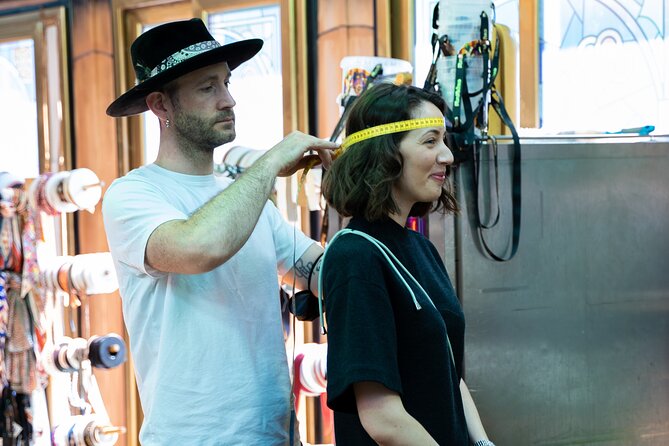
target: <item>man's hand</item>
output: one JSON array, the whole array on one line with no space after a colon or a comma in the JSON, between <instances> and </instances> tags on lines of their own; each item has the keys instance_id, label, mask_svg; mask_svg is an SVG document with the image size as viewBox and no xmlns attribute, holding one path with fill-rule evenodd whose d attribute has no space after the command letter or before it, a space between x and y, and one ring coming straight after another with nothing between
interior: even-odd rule
<instances>
[{"instance_id":1,"label":"man's hand","mask_svg":"<svg viewBox=\"0 0 669 446\"><path fill-rule=\"evenodd\" d=\"M332 153L338 146L337 144L305 134L296 130L290 134L266 153L264 156L271 157L272 161L278 168L278 176L289 176L293 174L298 170L321 163L327 168L330 166L332 159ZM311 150L316 151L317 155L304 155Z\"/></svg>"}]
</instances>

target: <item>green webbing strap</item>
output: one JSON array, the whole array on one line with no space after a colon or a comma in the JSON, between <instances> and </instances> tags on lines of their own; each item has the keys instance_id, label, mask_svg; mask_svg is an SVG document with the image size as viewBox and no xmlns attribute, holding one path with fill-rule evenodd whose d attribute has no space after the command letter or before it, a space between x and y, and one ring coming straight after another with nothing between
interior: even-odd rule
<instances>
[{"instance_id":1,"label":"green webbing strap","mask_svg":"<svg viewBox=\"0 0 669 446\"><path fill-rule=\"evenodd\" d=\"M492 61L489 66L489 57L490 47L488 39L480 41L478 47L482 54L484 68L482 73L483 85L481 89L473 92L470 92L466 83L466 73L467 65L466 58L467 54L461 50L457 55L456 66L456 74L455 85L453 91L453 108L452 113L447 109L447 116L453 124L453 132L465 135L465 140L467 144L473 144L473 134L469 135L468 134L474 125L475 117L482 113L488 94L491 90L499 70L499 41L493 53ZM482 11L481 18L482 22L480 32L481 36L488 36L487 24L488 16ZM469 98L479 95L481 93L481 98L475 109L468 112L466 108L468 105L471 109ZM461 108L465 106L465 120L464 125L460 119ZM461 104L464 99L465 103Z\"/></svg>"},{"instance_id":2,"label":"green webbing strap","mask_svg":"<svg viewBox=\"0 0 669 446\"><path fill-rule=\"evenodd\" d=\"M485 252L490 258L501 262L510 260L518 250L521 219L521 156L520 141L514 125L508 114L500 94L493 86L499 71L499 54L500 42L496 44L491 63L488 68L488 57L490 49L487 38L488 33L487 16L483 11L481 15L480 42L486 43L480 48L483 58L484 69L482 74L483 80L483 86L481 90L473 93L469 92L466 80L466 55L462 52L458 54L458 60L456 66L456 86L454 90L453 112L454 132L461 135L465 144L473 145L473 151L474 171L473 175L475 199L475 209L477 229L482 246ZM496 149L496 141L492 138L488 138L493 141L497 211L492 223L483 223L479 205L480 152L481 140L476 138L472 130L474 126L475 117L479 117L479 123L484 122L479 114L483 112L483 107L490 92L490 104L503 122L511 131L513 138L512 191L512 246L509 256L498 255L490 248L486 240L484 231L493 228L498 222L500 217L499 200L498 161ZM472 110L468 99L479 94L483 95L476 108ZM464 125L460 120L460 111L463 106L465 113L465 120Z\"/></svg>"},{"instance_id":3,"label":"green webbing strap","mask_svg":"<svg viewBox=\"0 0 669 446\"><path fill-rule=\"evenodd\" d=\"M466 91L466 70L465 55L459 52L456 59L456 68L455 83L453 91L453 102L451 122L453 123L454 130L460 132L462 128L462 124L460 120L461 108L461 102L463 97L467 93L463 91L463 84L465 84L464 88ZM466 116L466 121L467 125L470 125L470 120L468 116Z\"/></svg>"},{"instance_id":4,"label":"green webbing strap","mask_svg":"<svg viewBox=\"0 0 669 446\"><path fill-rule=\"evenodd\" d=\"M488 92L492 83L490 65L489 67L490 47L489 32L488 28L489 24L488 16L485 11L482 11L480 17L480 45L483 63L482 80L482 91L481 104L486 104ZM481 107L476 115L479 123L484 123L487 130L487 118L486 114L488 110L486 107Z\"/></svg>"},{"instance_id":5,"label":"green webbing strap","mask_svg":"<svg viewBox=\"0 0 669 446\"><path fill-rule=\"evenodd\" d=\"M487 13L483 10L480 15L480 39L483 41L487 41L489 38L489 30L488 32L489 25L489 21Z\"/></svg>"},{"instance_id":6,"label":"green webbing strap","mask_svg":"<svg viewBox=\"0 0 669 446\"><path fill-rule=\"evenodd\" d=\"M483 85L481 90L469 93L466 80L466 51L458 52L456 63L456 73L453 94L453 109L446 109L446 116L453 124L452 132L466 145L474 145L472 150L474 165L474 182L477 228L483 248L490 258L501 262L510 260L518 250L521 218L521 152L518 134L507 112L501 97L493 86L499 71L500 41L495 46L491 63L488 25L489 19L486 13L482 10L481 17L479 49L483 58ZM497 148L496 139L487 137L493 141L497 211L492 223L483 223L479 207L480 149L481 141L473 132L475 117L479 117L479 124L484 123L483 109L489 93L491 100L490 104L503 122L511 131L513 138L512 194L512 215L513 229L511 253L507 256L498 255L487 245L483 230L492 229L499 221L500 216L499 199L499 186ZM432 34L433 60L424 88L433 90L436 82L436 61L439 56L438 40L436 34ZM472 110L470 98L482 94L481 99L474 110ZM433 28L437 29L438 3L433 14ZM460 119L461 111L464 106L465 122Z\"/></svg>"}]
</instances>

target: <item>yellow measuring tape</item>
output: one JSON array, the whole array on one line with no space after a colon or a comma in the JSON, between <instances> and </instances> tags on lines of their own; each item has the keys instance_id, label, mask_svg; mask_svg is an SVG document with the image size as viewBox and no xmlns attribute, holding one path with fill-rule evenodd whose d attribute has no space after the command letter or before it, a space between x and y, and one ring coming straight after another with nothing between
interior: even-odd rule
<instances>
[{"instance_id":1,"label":"yellow measuring tape","mask_svg":"<svg viewBox=\"0 0 669 446\"><path fill-rule=\"evenodd\" d=\"M352 145L361 141L380 136L394 133L408 131L421 128L434 127L445 127L445 121L443 117L438 118L435 117L431 118L421 118L395 122L376 126L356 132L346 137L341 146L336 152L342 152Z\"/></svg>"}]
</instances>

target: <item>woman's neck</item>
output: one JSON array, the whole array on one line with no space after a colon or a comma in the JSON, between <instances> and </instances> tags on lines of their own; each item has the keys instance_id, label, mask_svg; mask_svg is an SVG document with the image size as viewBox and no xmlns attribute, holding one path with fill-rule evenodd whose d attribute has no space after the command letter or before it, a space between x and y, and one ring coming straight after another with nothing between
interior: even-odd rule
<instances>
[{"instance_id":1,"label":"woman's neck","mask_svg":"<svg viewBox=\"0 0 669 446\"><path fill-rule=\"evenodd\" d=\"M409 212L407 211L406 213L402 212L398 214L394 213L389 214L388 217L403 227L405 226L408 218Z\"/></svg>"}]
</instances>

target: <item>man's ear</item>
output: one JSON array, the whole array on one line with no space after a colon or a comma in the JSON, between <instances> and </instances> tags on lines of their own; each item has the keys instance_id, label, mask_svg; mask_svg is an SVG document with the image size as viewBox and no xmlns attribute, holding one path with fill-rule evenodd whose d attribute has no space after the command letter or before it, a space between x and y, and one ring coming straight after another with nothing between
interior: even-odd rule
<instances>
[{"instance_id":1,"label":"man's ear","mask_svg":"<svg viewBox=\"0 0 669 446\"><path fill-rule=\"evenodd\" d=\"M168 119L168 104L166 103L168 99L164 92L155 91L146 96L146 103L149 108L161 121L167 119Z\"/></svg>"}]
</instances>

